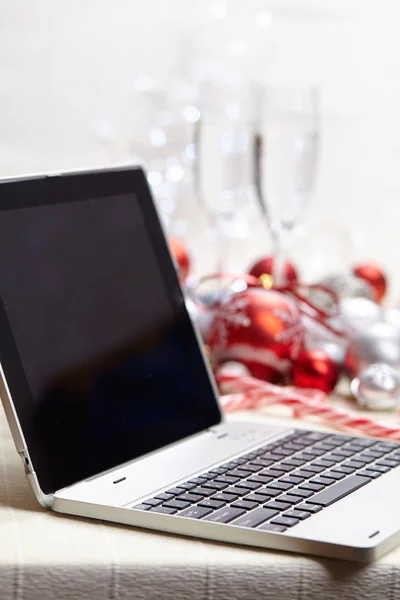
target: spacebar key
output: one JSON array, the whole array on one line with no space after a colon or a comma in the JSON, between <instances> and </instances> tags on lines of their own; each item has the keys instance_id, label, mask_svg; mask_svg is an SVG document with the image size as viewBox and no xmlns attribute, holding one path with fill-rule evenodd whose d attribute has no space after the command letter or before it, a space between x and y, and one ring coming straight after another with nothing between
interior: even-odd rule
<instances>
[{"instance_id":1,"label":"spacebar key","mask_svg":"<svg viewBox=\"0 0 400 600\"><path fill-rule=\"evenodd\" d=\"M371 481L369 478L356 475L347 478L319 493L307 500L307 503L312 504L316 504L325 507L330 505L351 493L352 492L363 486Z\"/></svg>"}]
</instances>

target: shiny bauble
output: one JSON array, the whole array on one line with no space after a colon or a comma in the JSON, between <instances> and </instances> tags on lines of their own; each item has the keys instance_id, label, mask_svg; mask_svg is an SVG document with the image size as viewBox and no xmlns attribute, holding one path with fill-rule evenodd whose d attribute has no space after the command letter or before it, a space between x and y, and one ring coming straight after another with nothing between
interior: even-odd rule
<instances>
[{"instance_id":1,"label":"shiny bauble","mask_svg":"<svg viewBox=\"0 0 400 600\"><path fill-rule=\"evenodd\" d=\"M350 297L361 297L371 299L373 298L372 291L368 283L353 275L343 274L336 274L329 276L318 282L321 285L333 291L339 299Z\"/></svg>"},{"instance_id":2,"label":"shiny bauble","mask_svg":"<svg viewBox=\"0 0 400 600\"><path fill-rule=\"evenodd\" d=\"M303 388L307 388L318 389L328 393L333 391L338 381L340 374L340 369L338 365L324 350L318 349L309 349L301 352L293 364L291 372L291 378L293 385Z\"/></svg>"},{"instance_id":3,"label":"shiny bauble","mask_svg":"<svg viewBox=\"0 0 400 600\"><path fill-rule=\"evenodd\" d=\"M377 302L381 302L385 296L387 291L387 279L386 275L380 266L370 263L366 263L357 266L353 268L353 274L358 278L370 286L373 298Z\"/></svg>"},{"instance_id":4,"label":"shiny bauble","mask_svg":"<svg viewBox=\"0 0 400 600\"><path fill-rule=\"evenodd\" d=\"M345 363L346 370L351 377L355 377L364 369L368 366L374 363L385 363L400 371L400 330L389 323L382 322L378 322L369 325L354 332L349 341L349 347Z\"/></svg>"},{"instance_id":5,"label":"shiny bauble","mask_svg":"<svg viewBox=\"0 0 400 600\"><path fill-rule=\"evenodd\" d=\"M364 327L381 320L383 315L381 307L375 301L362 297L347 297L340 300L339 305L339 311L338 320L346 331L350 332Z\"/></svg>"},{"instance_id":6,"label":"shiny bauble","mask_svg":"<svg viewBox=\"0 0 400 600\"><path fill-rule=\"evenodd\" d=\"M190 272L191 262L189 254L187 249L184 243L175 237L171 236L168 239L171 252L174 259L180 282L184 283Z\"/></svg>"},{"instance_id":7,"label":"shiny bauble","mask_svg":"<svg viewBox=\"0 0 400 600\"><path fill-rule=\"evenodd\" d=\"M273 287L274 256L269 256L260 260L253 265L249 272L249 274L259 279L262 285L268 288ZM298 282L298 274L296 269L293 264L288 261L285 261L284 268L284 273L285 281L284 285L291 288L296 286Z\"/></svg>"},{"instance_id":8,"label":"shiny bauble","mask_svg":"<svg viewBox=\"0 0 400 600\"><path fill-rule=\"evenodd\" d=\"M382 363L374 363L362 370L358 376L351 383L351 392L361 407L373 410L389 410L397 408L400 404L400 375L392 366Z\"/></svg>"},{"instance_id":9,"label":"shiny bauble","mask_svg":"<svg viewBox=\"0 0 400 600\"><path fill-rule=\"evenodd\" d=\"M383 320L388 323L389 323L394 326L398 329L400 329L400 309L398 308L391 308L386 310L385 310L383 314Z\"/></svg>"},{"instance_id":10,"label":"shiny bauble","mask_svg":"<svg viewBox=\"0 0 400 600\"><path fill-rule=\"evenodd\" d=\"M299 353L303 342L303 329L299 311L294 301L290 298L276 291L254 288L250 288L229 298L216 309L210 330L209 343L212 358L215 365L227 361L236 361L242 363L250 372L253 376L271 382L281 381L291 368L291 361L295 359Z\"/></svg>"}]
</instances>

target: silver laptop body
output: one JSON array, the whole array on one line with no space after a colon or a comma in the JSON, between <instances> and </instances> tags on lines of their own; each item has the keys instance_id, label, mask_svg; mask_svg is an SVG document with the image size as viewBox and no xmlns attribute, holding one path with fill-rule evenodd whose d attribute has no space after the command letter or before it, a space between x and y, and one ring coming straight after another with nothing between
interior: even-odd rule
<instances>
[{"instance_id":1,"label":"silver laptop body","mask_svg":"<svg viewBox=\"0 0 400 600\"><path fill-rule=\"evenodd\" d=\"M212 540L368 562L384 554L399 542L400 445L394 443L244 422L224 422L219 411L216 391L197 336L191 324L163 233L141 169L118 169L22 179L0 183L0 291L2 302L0 317L1 398L16 447L22 459L29 484L41 505L59 512ZM173 301L173 310L161 305L148 293L160 284L157 296ZM155 314L151 332L137 334L151 314ZM123 319L134 326L126 337ZM132 242L130 261L123 259ZM134 291L134 309L127 302ZM135 285L125 283L130 273Z\"/></svg>"}]
</instances>

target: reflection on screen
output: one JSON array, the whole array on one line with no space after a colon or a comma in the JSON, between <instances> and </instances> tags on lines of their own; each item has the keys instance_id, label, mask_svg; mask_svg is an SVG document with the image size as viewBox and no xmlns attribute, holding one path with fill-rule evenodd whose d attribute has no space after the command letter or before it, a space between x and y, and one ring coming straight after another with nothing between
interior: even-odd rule
<instances>
[{"instance_id":1,"label":"reflection on screen","mask_svg":"<svg viewBox=\"0 0 400 600\"><path fill-rule=\"evenodd\" d=\"M41 487L47 493L122 463L205 428L217 420L217 410L180 294L175 301L167 291L136 197L122 196L0 212L0 286L3 303L13 332L32 397L30 404L18 407L18 399L14 398Z\"/></svg>"}]
</instances>

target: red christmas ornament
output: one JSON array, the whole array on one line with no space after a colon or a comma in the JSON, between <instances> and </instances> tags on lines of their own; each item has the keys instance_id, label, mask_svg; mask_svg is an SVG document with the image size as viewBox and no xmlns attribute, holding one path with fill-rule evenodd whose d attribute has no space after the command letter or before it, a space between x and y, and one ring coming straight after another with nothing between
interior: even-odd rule
<instances>
[{"instance_id":1,"label":"red christmas ornament","mask_svg":"<svg viewBox=\"0 0 400 600\"><path fill-rule=\"evenodd\" d=\"M257 288L250 288L245 291L231 297L216 309L211 325L208 342L210 347L212 359L215 364L220 364L227 361L236 361L242 363L250 372L253 376L267 381L274 382L281 380L290 370L292 360L296 358L300 350L303 339L303 330L300 314L294 301L279 292Z\"/></svg>"},{"instance_id":2,"label":"red christmas ornament","mask_svg":"<svg viewBox=\"0 0 400 600\"><path fill-rule=\"evenodd\" d=\"M365 281L371 287L373 298L377 303L381 302L385 295L387 290L387 277L381 267L375 264L368 263L357 266L353 268L353 274L357 277Z\"/></svg>"},{"instance_id":3,"label":"red christmas ornament","mask_svg":"<svg viewBox=\"0 0 400 600\"><path fill-rule=\"evenodd\" d=\"M249 272L249 274L260 279L262 284L264 285L266 280L269 285L264 287L273 287L273 280L272 280L274 265L274 256L269 256L262 259L255 263ZM285 261L284 272L286 280L286 285L289 287L294 287L298 281L298 274L296 269L290 261ZM271 278L268 281L268 276Z\"/></svg>"},{"instance_id":4,"label":"red christmas ornament","mask_svg":"<svg viewBox=\"0 0 400 600\"><path fill-rule=\"evenodd\" d=\"M331 392L335 387L338 381L340 373L340 369L337 363L324 351L320 349L309 349L301 352L295 361L292 367L292 381L294 385L303 388L312 388L321 390L327 393Z\"/></svg>"},{"instance_id":5,"label":"red christmas ornament","mask_svg":"<svg viewBox=\"0 0 400 600\"><path fill-rule=\"evenodd\" d=\"M191 263L190 259L189 254L185 245L180 240L176 238L171 236L169 239L169 243L170 249L172 254L175 259L180 281L184 282L189 274L190 270Z\"/></svg>"}]
</instances>

